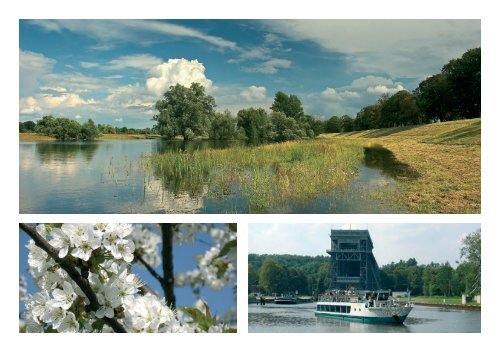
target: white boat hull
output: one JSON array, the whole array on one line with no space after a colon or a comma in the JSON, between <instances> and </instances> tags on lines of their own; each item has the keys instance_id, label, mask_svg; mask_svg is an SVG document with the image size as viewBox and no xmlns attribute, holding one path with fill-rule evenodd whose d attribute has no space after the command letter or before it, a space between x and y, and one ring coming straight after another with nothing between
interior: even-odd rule
<instances>
[{"instance_id":1,"label":"white boat hull","mask_svg":"<svg viewBox=\"0 0 500 352\"><path fill-rule=\"evenodd\" d=\"M360 302L355 303L349 302L318 302L315 314L316 316L325 317L329 317L350 320L359 320L363 322L398 323L403 323L413 307L409 304L405 305L394 305L388 304L375 307L368 307L368 303Z\"/></svg>"}]
</instances>

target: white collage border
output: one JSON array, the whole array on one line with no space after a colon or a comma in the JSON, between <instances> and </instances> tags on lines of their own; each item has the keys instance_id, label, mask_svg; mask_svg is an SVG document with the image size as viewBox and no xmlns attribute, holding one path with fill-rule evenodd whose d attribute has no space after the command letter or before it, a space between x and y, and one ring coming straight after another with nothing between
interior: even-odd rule
<instances>
[{"instance_id":1,"label":"white collage border","mask_svg":"<svg viewBox=\"0 0 500 352\"><path fill-rule=\"evenodd\" d=\"M486 1L422 1L411 3L392 0L372 1L366 0L339 4L318 0L311 0L290 6L290 0L273 3L263 0L244 2L225 0L202 1L192 0L176 5L163 1L148 0L119 2L91 0L79 2L23 0L3 6L1 18L2 36L4 46L1 69L3 80L2 91L7 107L2 152L6 167L3 171L1 212L4 224L2 234L3 251L0 256L2 272L1 299L3 306L0 332L6 346L17 346L23 349L84 351L110 348L122 351L171 348L208 351L271 350L301 351L312 348L319 349L333 348L350 349L383 350L396 348L411 351L442 349L461 351L480 349L490 350L498 339L500 327L494 308L499 290L495 259L500 248L498 218L498 200L500 196L496 180L500 180L498 169L494 163L498 159L496 151L500 148L496 134L500 130L499 109L495 107L499 75L497 65L500 61L498 42L499 22L498 10ZM19 214L19 178L17 173L8 168L18 168L19 159L17 144L18 84L18 53L19 48L18 23L19 18L160 18L468 18L481 19L482 33L482 82L483 116L489 116L482 122L482 213L473 215L284 215L104 215L45 215ZM491 309L482 311L482 321L480 334L284 334L247 334L247 285L248 223L324 223L481 223L483 238L483 306ZM238 333L219 335L146 335L132 334L118 338L110 335L43 335L17 333L18 301L18 222L149 222L238 223Z\"/></svg>"}]
</instances>

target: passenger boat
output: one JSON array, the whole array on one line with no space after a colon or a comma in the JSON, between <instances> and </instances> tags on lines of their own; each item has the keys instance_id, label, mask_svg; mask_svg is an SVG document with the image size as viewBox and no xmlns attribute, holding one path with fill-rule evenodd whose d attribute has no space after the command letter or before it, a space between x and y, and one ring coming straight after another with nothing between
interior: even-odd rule
<instances>
[{"instance_id":1,"label":"passenger boat","mask_svg":"<svg viewBox=\"0 0 500 352\"><path fill-rule=\"evenodd\" d=\"M297 301L296 297L292 296L283 296L275 299L274 302L276 304L297 304Z\"/></svg>"},{"instance_id":2,"label":"passenger boat","mask_svg":"<svg viewBox=\"0 0 500 352\"><path fill-rule=\"evenodd\" d=\"M379 290L377 291L332 291L322 296L318 300L315 315L321 317L328 317L352 320L358 320L363 322L384 323L403 323L414 306L409 300L401 302L399 299L394 300L390 295L390 290Z\"/></svg>"}]
</instances>

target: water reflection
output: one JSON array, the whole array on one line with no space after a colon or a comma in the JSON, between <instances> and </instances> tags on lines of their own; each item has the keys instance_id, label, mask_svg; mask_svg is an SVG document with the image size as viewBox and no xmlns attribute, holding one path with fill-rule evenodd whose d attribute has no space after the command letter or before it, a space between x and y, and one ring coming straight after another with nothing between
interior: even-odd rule
<instances>
[{"instance_id":1,"label":"water reflection","mask_svg":"<svg viewBox=\"0 0 500 352\"><path fill-rule=\"evenodd\" d=\"M404 324L396 324L364 323L354 320L346 320L324 317L315 317L315 303L305 303L286 307L270 304L263 306L259 306L252 304L248 306L248 331L262 333L388 333L448 333L481 332L481 311L445 310L434 307L415 306Z\"/></svg>"},{"instance_id":2,"label":"water reflection","mask_svg":"<svg viewBox=\"0 0 500 352\"><path fill-rule=\"evenodd\" d=\"M20 142L19 150L20 213L244 213L262 212L273 213L397 213L405 210L391 202L390 192L396 192L396 182L386 170L388 156L386 152L377 148L365 151L365 164L359 165L359 173L347 184L332 191L320 189L320 193L313 193L304 200L296 198L278 199L275 192L269 184L281 173L277 165L263 166L257 175L220 172L215 165L182 169L190 171L181 174L174 168L175 156L163 165L148 165L150 154L182 151L187 152L210 148L223 148L246 144L240 141L168 141L158 140L109 140L94 142ZM263 184L256 184L253 191L251 182L243 183L255 176ZM284 180L276 180L279 187L283 187ZM405 168L400 165L394 169L400 170Z\"/></svg>"},{"instance_id":3,"label":"water reflection","mask_svg":"<svg viewBox=\"0 0 500 352\"><path fill-rule=\"evenodd\" d=\"M63 162L67 162L81 155L87 163L91 161L100 145L99 142L67 142L63 143L59 142L50 142L48 143L38 143L34 146L39 159L43 163L49 163L53 161Z\"/></svg>"},{"instance_id":4,"label":"water reflection","mask_svg":"<svg viewBox=\"0 0 500 352\"><path fill-rule=\"evenodd\" d=\"M198 150L211 149L222 149L230 147L239 146L243 146L247 144L243 141L235 140L198 140L194 141L174 140L167 140L157 139L153 145L152 153L161 153L159 154L170 152L193 152Z\"/></svg>"}]
</instances>

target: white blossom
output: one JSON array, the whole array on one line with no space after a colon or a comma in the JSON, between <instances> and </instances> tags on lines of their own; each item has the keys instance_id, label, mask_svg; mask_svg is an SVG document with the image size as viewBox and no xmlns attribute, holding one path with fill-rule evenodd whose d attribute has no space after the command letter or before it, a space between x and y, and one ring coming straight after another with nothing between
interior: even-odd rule
<instances>
[{"instance_id":1,"label":"white blossom","mask_svg":"<svg viewBox=\"0 0 500 352\"><path fill-rule=\"evenodd\" d=\"M131 266L138 255L151 266L155 267L160 264L159 247L162 237L150 229L128 224L64 224L59 228L51 226L38 225L37 230L58 252L58 256L72 262L76 270L87 279L91 289L95 292L100 307L96 312L88 309L89 299L78 285L68 276L67 272L31 240L28 245L28 269L40 291L31 296L26 296L25 281L20 276L20 299L25 299L24 321L20 321L26 332L43 332L50 328L63 332L93 332L96 327L99 331L112 332L112 327L102 323L103 317L114 318L130 332L202 332L197 323L181 312L173 310L166 304L165 300L149 293L141 296L140 289L144 284L139 277L131 272ZM200 256L197 267L185 273L176 273L175 284L179 286L189 285L198 288L204 285L218 290L235 279L235 270L236 258L231 251L224 257L219 256L224 245L237 236L226 227L222 226L214 231L212 226L193 224L176 225L174 244L194 243L200 233L210 233L212 240L201 240L206 244L213 243L204 254ZM207 332L223 332L225 328L224 324L215 323ZM83 261L77 261L73 258L78 258Z\"/></svg>"},{"instance_id":2,"label":"white blossom","mask_svg":"<svg viewBox=\"0 0 500 352\"><path fill-rule=\"evenodd\" d=\"M59 253L58 254L59 258L63 258L67 255L68 251L72 244L72 241L70 235L66 232L61 229L57 228L56 228L51 231L52 240L51 238L50 243L54 248L59 249Z\"/></svg>"},{"instance_id":3,"label":"white blossom","mask_svg":"<svg viewBox=\"0 0 500 352\"><path fill-rule=\"evenodd\" d=\"M63 284L63 290L59 289L55 289L52 294L53 294L54 300L55 298L54 306L63 308L63 309L67 310L70 308L74 301L77 296L73 289L73 287L69 282L65 281Z\"/></svg>"},{"instance_id":4,"label":"white blossom","mask_svg":"<svg viewBox=\"0 0 500 352\"><path fill-rule=\"evenodd\" d=\"M69 312L67 314L62 320L57 330L61 333L73 333L78 332L79 328L79 324L74 314L75 313Z\"/></svg>"},{"instance_id":5,"label":"white blossom","mask_svg":"<svg viewBox=\"0 0 500 352\"><path fill-rule=\"evenodd\" d=\"M92 251L100 247L101 245L101 240L95 235L93 231L90 230L86 231L84 236L79 237L79 241L80 241L72 251L71 255L77 258L79 258L85 261L88 261L91 255Z\"/></svg>"}]
</instances>

